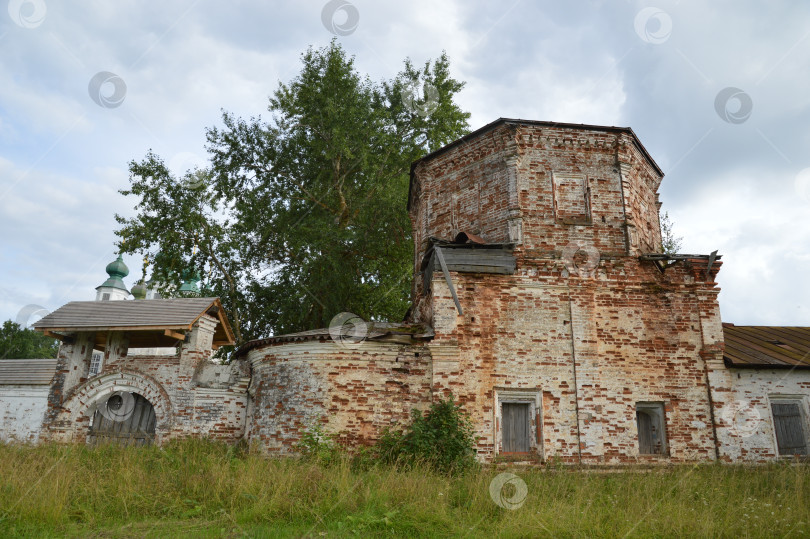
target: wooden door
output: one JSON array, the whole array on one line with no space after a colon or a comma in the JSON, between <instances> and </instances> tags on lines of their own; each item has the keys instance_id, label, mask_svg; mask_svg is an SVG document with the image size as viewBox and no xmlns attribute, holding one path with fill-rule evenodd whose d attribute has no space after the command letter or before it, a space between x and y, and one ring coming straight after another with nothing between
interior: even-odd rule
<instances>
[{"instance_id":1,"label":"wooden door","mask_svg":"<svg viewBox=\"0 0 810 539\"><path fill-rule=\"evenodd\" d=\"M503 452L507 453L512 452L530 452L531 448L530 439L530 405L527 403L502 403L502 430Z\"/></svg>"},{"instance_id":2,"label":"wooden door","mask_svg":"<svg viewBox=\"0 0 810 539\"><path fill-rule=\"evenodd\" d=\"M88 437L88 444L95 445L101 443L117 443L123 445L148 445L154 441L156 420L153 406L142 396L138 394L131 394L133 401L127 403L127 409L121 414L122 399L118 396L113 396L100 405L99 409L94 414ZM109 411L101 408L107 406Z\"/></svg>"},{"instance_id":3,"label":"wooden door","mask_svg":"<svg viewBox=\"0 0 810 539\"><path fill-rule=\"evenodd\" d=\"M655 454L655 447L653 429L653 420L650 414L643 411L637 411L637 421L639 445L639 454Z\"/></svg>"},{"instance_id":4,"label":"wooden door","mask_svg":"<svg viewBox=\"0 0 810 539\"><path fill-rule=\"evenodd\" d=\"M772 410L779 453L781 455L807 455L807 444L802 421L801 411L797 403L772 403Z\"/></svg>"}]
</instances>

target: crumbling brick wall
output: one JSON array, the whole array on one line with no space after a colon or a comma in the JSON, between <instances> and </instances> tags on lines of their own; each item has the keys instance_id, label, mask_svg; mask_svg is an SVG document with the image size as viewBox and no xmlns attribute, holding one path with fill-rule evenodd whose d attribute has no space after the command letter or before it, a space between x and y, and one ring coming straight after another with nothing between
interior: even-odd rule
<instances>
[{"instance_id":1,"label":"crumbling brick wall","mask_svg":"<svg viewBox=\"0 0 810 539\"><path fill-rule=\"evenodd\" d=\"M177 356L129 356L127 334L111 333L101 371L97 376L89 377L89 364L92 351L92 335L79 333L60 347L56 374L49 393L43 437L63 441L81 441L87 435L91 418L99 402L114 391L125 391L141 395L153 405L156 418L156 440L160 442L176 437L201 436L235 442L243 437L247 408L247 390L250 378L247 362L238 361L226 366L213 364L210 359L213 353L211 342L217 320L204 314L196 323Z\"/></svg>"},{"instance_id":2,"label":"crumbling brick wall","mask_svg":"<svg viewBox=\"0 0 810 539\"><path fill-rule=\"evenodd\" d=\"M30 443L37 443L47 403L48 385L0 385L0 441L7 442L12 441Z\"/></svg>"},{"instance_id":3,"label":"crumbling brick wall","mask_svg":"<svg viewBox=\"0 0 810 539\"><path fill-rule=\"evenodd\" d=\"M713 389L720 457L724 462L766 462L779 456L772 406L772 402L793 401L800 405L805 422L804 429L808 428L806 417L810 417L807 407L807 397L810 393L810 372L803 369L757 369L727 368L721 362L710 365L710 377Z\"/></svg>"},{"instance_id":4,"label":"crumbling brick wall","mask_svg":"<svg viewBox=\"0 0 810 539\"><path fill-rule=\"evenodd\" d=\"M272 344L252 350L247 355L254 373L250 389L251 401L246 438L275 454L294 454L304 432L320 422L328 432L337 434L339 441L349 447L367 445L375 441L384 427L409 424L412 409L425 409L431 403L431 360L422 346L365 341L346 347L334 340Z\"/></svg>"},{"instance_id":5,"label":"crumbling brick wall","mask_svg":"<svg viewBox=\"0 0 810 539\"><path fill-rule=\"evenodd\" d=\"M657 190L662 175L628 130L513 123L506 122L422 161L415 167L410 202L415 241L414 313L417 321L433 325L436 335L429 345L434 359L433 392L456 394L475 418L481 458L488 460L500 453L500 395L519 390L523 396L536 392L541 403L537 420L540 426L534 451L543 459L555 457L567 462L612 463L657 460L684 461L715 458L715 442L705 360L721 357L722 337L715 279L719 261L708 271L696 261L683 261L663 272L638 256L661 250ZM450 272L464 315L458 313L442 274L434 273L429 289L423 289L420 270L431 236L450 239L465 225L489 243L513 243L518 270L513 276ZM637 403L660 403L664 406L667 449L664 456L640 456L636 422ZM481 204L457 202L471 199L470 184L478 187Z\"/></svg>"}]
</instances>

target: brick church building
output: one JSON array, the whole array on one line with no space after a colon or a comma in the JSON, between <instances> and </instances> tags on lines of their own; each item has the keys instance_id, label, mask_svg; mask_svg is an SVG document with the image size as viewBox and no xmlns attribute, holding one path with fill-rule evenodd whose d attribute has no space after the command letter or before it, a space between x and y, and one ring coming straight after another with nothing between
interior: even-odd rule
<instances>
[{"instance_id":1,"label":"brick church building","mask_svg":"<svg viewBox=\"0 0 810 539\"><path fill-rule=\"evenodd\" d=\"M185 435L202 435L229 440L246 439L273 454L293 454L304 429L319 421L348 444L371 444L385 426L409 421L411 408L425 409L436 398L453 395L473 417L480 460L500 458L590 464L616 464L642 462L755 461L807 454L810 387L810 328L734 326L721 321L717 282L720 254L663 254L657 191L664 175L630 128L500 119L413 163L408 204L414 239L412 307L403 323L358 323L256 340L241 346L230 366L217 366L209 360L213 348L233 340L216 298L120 301L71 303L42 319L35 326L64 340L48 396L40 437L67 440L108 437L109 396L117 391L130 395L140 420L128 419L127 429L147 442ZM164 347L179 344L175 355L127 355L127 347ZM94 349L106 354L98 374L91 376L88 365Z\"/></svg>"}]
</instances>

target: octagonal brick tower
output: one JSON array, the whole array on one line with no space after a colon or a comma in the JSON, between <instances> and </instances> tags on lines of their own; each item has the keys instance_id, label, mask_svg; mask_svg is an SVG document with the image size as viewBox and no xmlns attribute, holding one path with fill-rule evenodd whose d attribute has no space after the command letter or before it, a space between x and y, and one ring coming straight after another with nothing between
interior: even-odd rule
<instances>
[{"instance_id":1,"label":"octagonal brick tower","mask_svg":"<svg viewBox=\"0 0 810 539\"><path fill-rule=\"evenodd\" d=\"M413 163L409 202L415 244L412 318L432 326L436 334L429 346L433 358L433 396L453 393L474 416L482 460L513 454L520 458L599 464L656 460L686 461L716 458L716 436L707 371L722 364L722 334L715 277L720 266L719 255L662 255L658 190L663 174L630 128L500 119Z\"/></svg>"}]
</instances>

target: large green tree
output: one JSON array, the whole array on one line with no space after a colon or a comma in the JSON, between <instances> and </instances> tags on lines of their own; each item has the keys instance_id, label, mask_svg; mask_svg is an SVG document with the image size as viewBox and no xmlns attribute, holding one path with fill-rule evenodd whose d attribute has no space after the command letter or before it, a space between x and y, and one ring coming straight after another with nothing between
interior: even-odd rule
<instances>
[{"instance_id":1,"label":"large green tree","mask_svg":"<svg viewBox=\"0 0 810 539\"><path fill-rule=\"evenodd\" d=\"M205 293L221 296L239 342L265 335L325 327L336 314L347 310L367 319L401 320L407 309L411 279L412 238L406 207L410 164L420 157L468 133L468 115L453 100L464 84L451 77L446 54L418 69L408 59L395 79L375 83L357 72L352 58L334 41L327 47L304 52L301 72L289 83L281 83L269 101L270 120L237 118L224 112L222 126L207 130L210 164L206 169L187 172L183 178L175 178L158 156L150 152L142 161L130 163L131 187L121 193L138 197L136 218L118 217L120 246L124 252L148 254L155 278L164 283L176 283L180 273L192 267L204 275Z\"/></svg>"},{"instance_id":2,"label":"large green tree","mask_svg":"<svg viewBox=\"0 0 810 539\"><path fill-rule=\"evenodd\" d=\"M6 320L0 329L0 359L56 358L59 346L59 342L31 329L24 328L12 320Z\"/></svg>"}]
</instances>

